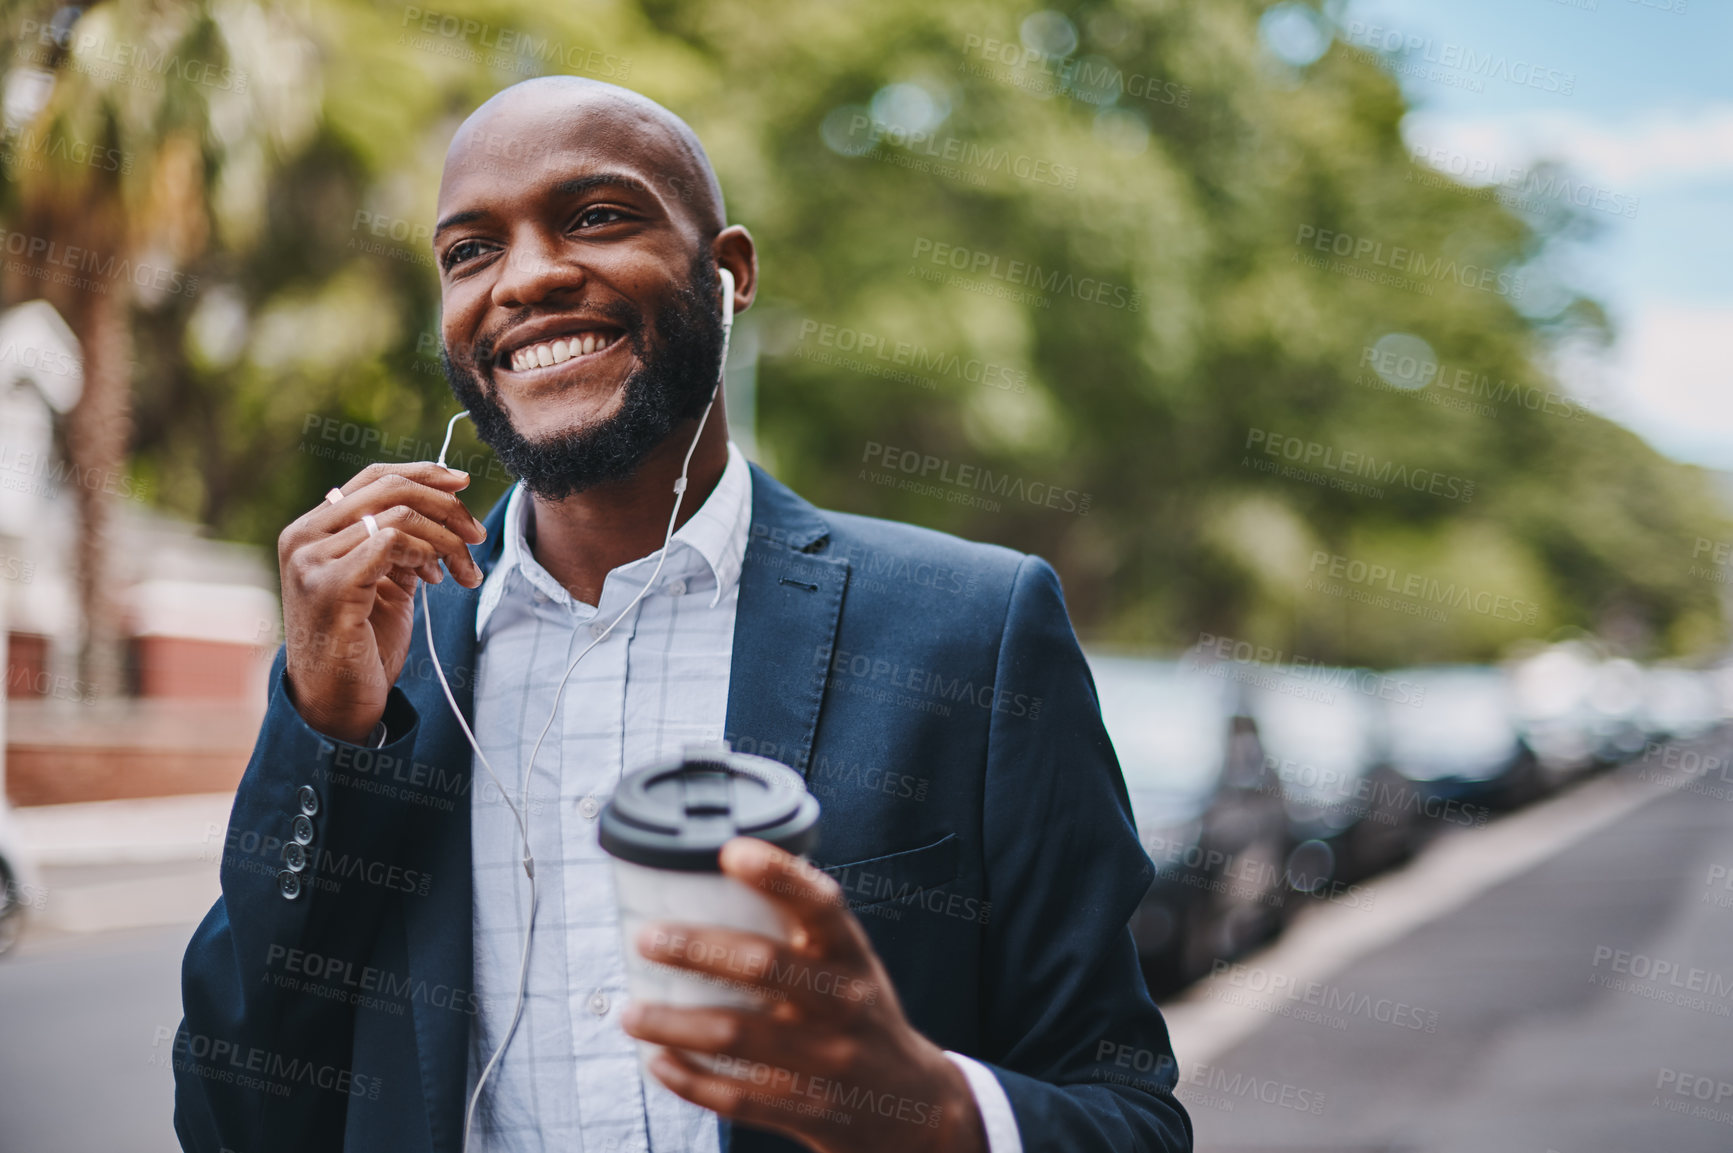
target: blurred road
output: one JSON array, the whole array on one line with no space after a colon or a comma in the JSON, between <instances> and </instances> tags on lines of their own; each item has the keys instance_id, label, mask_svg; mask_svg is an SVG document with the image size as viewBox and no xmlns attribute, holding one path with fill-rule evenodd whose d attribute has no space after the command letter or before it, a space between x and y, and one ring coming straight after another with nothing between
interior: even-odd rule
<instances>
[{"instance_id":1,"label":"blurred road","mask_svg":"<svg viewBox=\"0 0 1733 1153\"><path fill-rule=\"evenodd\" d=\"M1399 938L1312 981L1286 942L1216 974L1174 1010L1181 1026L1196 1007L1230 1002L1262 1019L1254 1031L1215 1051L1200 1035L1192 1058L1176 1027L1184 1100L1195 1118L1199 1153L1396 1153L1634 1153L1722 1153L1733 1148L1733 887L1733 800L1696 791L1661 792L1644 786L1645 798L1615 819ZM1634 769L1623 780L1594 782L1588 787L1629 785Z\"/></svg>"},{"instance_id":2,"label":"blurred road","mask_svg":"<svg viewBox=\"0 0 1733 1153\"><path fill-rule=\"evenodd\" d=\"M1733 798L1638 783L1629 768L1480 829L1438 839L1409 869L1373 882L1371 907L1318 906L1271 948L1223 969L1169 1006L1183 1076L1180 1093L1196 1120L1199 1153L1537 1153L1722 1152L1733 1147L1733 822ZM179 1021L177 967L192 924L78 934L38 927L0 968L0 1153L173 1150L171 1078L162 1033ZM103 884L103 867L49 877L58 888ZM116 879L141 880L141 863L109 865ZM209 879L188 875L188 902Z\"/></svg>"},{"instance_id":3,"label":"blurred road","mask_svg":"<svg viewBox=\"0 0 1733 1153\"><path fill-rule=\"evenodd\" d=\"M17 953L0 964L0 1153L172 1153L179 1148L172 1129L173 1083L168 1042L159 1040L159 1028L173 1028L180 1020L179 965L192 925L85 934L27 937Z\"/></svg>"},{"instance_id":4,"label":"blurred road","mask_svg":"<svg viewBox=\"0 0 1733 1153\"><path fill-rule=\"evenodd\" d=\"M219 894L217 871L232 795L203 795L42 806L12 811L13 822L39 873L41 907L30 914L18 951L0 963L0 1153L171 1153L179 1148L172 1129L171 1036L180 1018L179 965L191 931Z\"/></svg>"}]
</instances>

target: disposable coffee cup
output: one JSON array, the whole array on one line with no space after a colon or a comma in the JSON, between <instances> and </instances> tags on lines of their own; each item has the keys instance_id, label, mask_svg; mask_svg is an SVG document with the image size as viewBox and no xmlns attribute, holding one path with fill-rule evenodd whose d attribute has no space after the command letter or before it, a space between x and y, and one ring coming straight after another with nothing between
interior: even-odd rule
<instances>
[{"instance_id":1,"label":"disposable coffee cup","mask_svg":"<svg viewBox=\"0 0 1733 1153\"><path fill-rule=\"evenodd\" d=\"M599 817L600 846L612 856L628 994L634 1000L683 1007L763 1008L765 1002L749 986L755 976L742 965L739 979L710 977L648 960L637 949L638 932L649 921L727 927L786 941L793 927L780 908L760 892L720 872L719 849L734 836L764 839L798 856L810 852L816 841L819 804L794 770L767 758L710 747L689 749L683 757L628 773ZM641 1059L647 1063L658 1047L639 1042Z\"/></svg>"}]
</instances>

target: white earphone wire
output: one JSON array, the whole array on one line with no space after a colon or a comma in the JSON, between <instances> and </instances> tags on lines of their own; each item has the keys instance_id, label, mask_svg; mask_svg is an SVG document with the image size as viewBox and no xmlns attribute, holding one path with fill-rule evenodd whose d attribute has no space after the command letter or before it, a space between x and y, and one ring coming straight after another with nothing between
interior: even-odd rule
<instances>
[{"instance_id":1,"label":"white earphone wire","mask_svg":"<svg viewBox=\"0 0 1733 1153\"><path fill-rule=\"evenodd\" d=\"M563 690L578 664L597 644L601 643L652 589L666 561L688 481L690 463L724 380L733 319L734 276L727 268L718 268L723 290L723 341L717 380L682 462L681 473L673 488L675 499L656 566L642 588L600 633L571 661L556 688L553 705L524 768L519 804L515 806L482 750L470 726L455 701L435 649L426 584L421 585L422 608L428 648L442 691L468 742L512 812L523 843L522 863L529 881L530 899L520 960L518 989L511 1020L501 1041L478 1076L476 1087L466 1107L462 1150L467 1153L476 1108L488 1078L504 1054L521 1019L527 993L527 971L538 899L534 866L527 829L528 798L535 759L558 713ZM455 414L448 423L438 462L443 468L457 421L469 415L467 410Z\"/></svg>"}]
</instances>

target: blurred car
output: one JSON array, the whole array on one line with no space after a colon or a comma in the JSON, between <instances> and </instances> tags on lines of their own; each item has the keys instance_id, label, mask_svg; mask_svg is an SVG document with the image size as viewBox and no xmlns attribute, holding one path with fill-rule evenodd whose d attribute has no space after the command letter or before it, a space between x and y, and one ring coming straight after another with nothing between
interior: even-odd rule
<instances>
[{"instance_id":1,"label":"blurred car","mask_svg":"<svg viewBox=\"0 0 1733 1153\"><path fill-rule=\"evenodd\" d=\"M1589 700L1593 715L1592 732L1595 756L1602 765L1617 765L1641 753L1646 741L1644 715L1646 674L1641 666L1628 658L1614 658L1602 662L1595 670Z\"/></svg>"},{"instance_id":2,"label":"blurred car","mask_svg":"<svg viewBox=\"0 0 1733 1153\"><path fill-rule=\"evenodd\" d=\"M1472 824L1484 821L1484 810L1512 808L1544 793L1545 781L1518 723L1510 678L1495 666L1438 666L1396 671L1388 675L1418 685L1422 692L1420 705L1388 704L1384 711L1387 755L1392 767L1410 782L1418 797L1422 816L1447 823Z\"/></svg>"},{"instance_id":3,"label":"blurred car","mask_svg":"<svg viewBox=\"0 0 1733 1153\"><path fill-rule=\"evenodd\" d=\"M1715 696L1718 712L1718 719L1722 722L1733 718L1733 662L1716 665L1705 673L1705 677Z\"/></svg>"},{"instance_id":4,"label":"blurred car","mask_svg":"<svg viewBox=\"0 0 1733 1153\"><path fill-rule=\"evenodd\" d=\"M1249 699L1268 764L1283 789L1294 847L1285 866L1289 885L1298 892L1325 893L1340 885L1356 882L1411 855L1415 845L1418 813L1409 783L1391 768L1381 755L1381 719L1375 700L1357 690L1358 673L1329 669L1315 683L1332 686L1327 693L1297 693L1281 681L1253 691Z\"/></svg>"},{"instance_id":5,"label":"blurred car","mask_svg":"<svg viewBox=\"0 0 1733 1153\"><path fill-rule=\"evenodd\" d=\"M1280 784L1267 769L1253 720L1241 709L1237 684L1175 663L1124 657L1090 656L1104 719L1121 765L1141 841L1156 867L1156 876L1130 923L1147 976L1154 988L1174 988L1206 972L1215 960L1234 957L1278 932L1286 919L1288 891L1283 871L1290 844Z\"/></svg>"},{"instance_id":6,"label":"blurred car","mask_svg":"<svg viewBox=\"0 0 1733 1153\"><path fill-rule=\"evenodd\" d=\"M1598 744L1596 711L1591 701L1600 657L1579 640L1558 643L1511 662L1508 672L1517 724L1524 741L1534 755L1542 791L1550 791L1595 768Z\"/></svg>"},{"instance_id":7,"label":"blurred car","mask_svg":"<svg viewBox=\"0 0 1733 1153\"><path fill-rule=\"evenodd\" d=\"M0 956L7 954L15 947L22 933L26 911L42 893L30 862L21 850L21 845L4 798L0 798Z\"/></svg>"},{"instance_id":8,"label":"blurred car","mask_svg":"<svg viewBox=\"0 0 1733 1153\"><path fill-rule=\"evenodd\" d=\"M1642 719L1644 735L1648 741L1693 740L1713 731L1722 722L1722 706L1717 685L1707 673L1675 666L1661 666L1646 670L1643 691Z\"/></svg>"}]
</instances>

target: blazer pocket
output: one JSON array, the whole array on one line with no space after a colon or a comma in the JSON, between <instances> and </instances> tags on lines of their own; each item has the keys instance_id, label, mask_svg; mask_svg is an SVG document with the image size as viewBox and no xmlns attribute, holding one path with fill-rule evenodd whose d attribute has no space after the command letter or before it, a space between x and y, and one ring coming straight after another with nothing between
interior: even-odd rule
<instances>
[{"instance_id":1,"label":"blazer pocket","mask_svg":"<svg viewBox=\"0 0 1733 1153\"><path fill-rule=\"evenodd\" d=\"M933 843L912 849L865 859L820 867L841 883L848 906L856 909L910 896L924 890L940 888L955 880L959 867L958 841L955 834L948 834Z\"/></svg>"}]
</instances>

